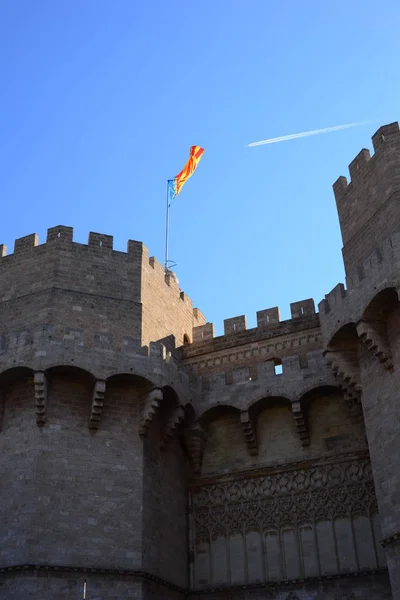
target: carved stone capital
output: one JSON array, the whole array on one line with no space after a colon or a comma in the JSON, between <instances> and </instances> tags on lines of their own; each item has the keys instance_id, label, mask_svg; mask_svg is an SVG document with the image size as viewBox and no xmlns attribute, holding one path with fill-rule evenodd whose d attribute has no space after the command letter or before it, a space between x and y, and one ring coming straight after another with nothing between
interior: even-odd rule
<instances>
[{"instance_id":1,"label":"carved stone capital","mask_svg":"<svg viewBox=\"0 0 400 600\"><path fill-rule=\"evenodd\" d=\"M185 433L185 439L187 451L190 460L193 466L194 471L197 475L201 472L201 468L204 452L206 445L208 436L204 430L199 426L201 425L197 425L189 429Z\"/></svg>"},{"instance_id":2,"label":"carved stone capital","mask_svg":"<svg viewBox=\"0 0 400 600\"><path fill-rule=\"evenodd\" d=\"M42 425L46 423L47 417L47 389L48 391L47 378L45 372L41 371L34 372L34 393L35 397L36 417L36 422L38 425Z\"/></svg>"},{"instance_id":3,"label":"carved stone capital","mask_svg":"<svg viewBox=\"0 0 400 600\"><path fill-rule=\"evenodd\" d=\"M163 390L160 388L154 388L146 395L142 403L142 407L141 416L139 427L139 435L146 436L149 428L158 409L163 398Z\"/></svg>"},{"instance_id":4,"label":"carved stone capital","mask_svg":"<svg viewBox=\"0 0 400 600\"><path fill-rule=\"evenodd\" d=\"M92 400L91 411L89 423L89 429L97 430L99 427L101 416L104 400L106 388L106 382L103 380L97 380L94 385Z\"/></svg>"},{"instance_id":5,"label":"carved stone capital","mask_svg":"<svg viewBox=\"0 0 400 600\"><path fill-rule=\"evenodd\" d=\"M185 418L185 412L183 406L178 406L173 409L171 414L168 420L165 428L165 432L161 444L161 448L165 447L169 440L173 438L180 426L183 422Z\"/></svg>"},{"instance_id":6,"label":"carved stone capital","mask_svg":"<svg viewBox=\"0 0 400 600\"><path fill-rule=\"evenodd\" d=\"M240 416L241 423L248 450L250 455L258 455L258 448L256 428L254 421L249 411L241 411Z\"/></svg>"},{"instance_id":7,"label":"carved stone capital","mask_svg":"<svg viewBox=\"0 0 400 600\"><path fill-rule=\"evenodd\" d=\"M308 426L305 412L303 407L300 401L293 401L291 407L292 405L292 411L295 422L298 435L300 440L303 447L309 446L310 442L309 437Z\"/></svg>"}]
</instances>

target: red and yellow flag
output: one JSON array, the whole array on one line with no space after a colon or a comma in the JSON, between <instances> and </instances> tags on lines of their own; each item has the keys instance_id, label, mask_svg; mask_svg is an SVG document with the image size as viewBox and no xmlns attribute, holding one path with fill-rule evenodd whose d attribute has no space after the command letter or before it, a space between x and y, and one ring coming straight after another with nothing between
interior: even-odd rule
<instances>
[{"instance_id":1,"label":"red and yellow flag","mask_svg":"<svg viewBox=\"0 0 400 600\"><path fill-rule=\"evenodd\" d=\"M169 191L170 197L169 204L171 204L174 199L180 192L183 186L193 173L196 169L205 150L199 146L192 146L190 149L190 156L184 167L180 173L172 180L168 180Z\"/></svg>"}]
</instances>

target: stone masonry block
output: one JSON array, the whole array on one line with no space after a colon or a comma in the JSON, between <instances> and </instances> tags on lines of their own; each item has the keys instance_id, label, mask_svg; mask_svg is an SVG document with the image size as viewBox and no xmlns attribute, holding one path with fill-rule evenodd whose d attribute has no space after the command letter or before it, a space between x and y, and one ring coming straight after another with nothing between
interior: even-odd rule
<instances>
[{"instance_id":1,"label":"stone masonry block","mask_svg":"<svg viewBox=\"0 0 400 600\"><path fill-rule=\"evenodd\" d=\"M246 317L243 315L224 320L224 334L226 335L236 333L247 330L247 326Z\"/></svg>"},{"instance_id":2,"label":"stone masonry block","mask_svg":"<svg viewBox=\"0 0 400 600\"><path fill-rule=\"evenodd\" d=\"M47 231L47 243L57 241L62 241L73 242L73 228L66 226L60 225L55 227L49 228Z\"/></svg>"},{"instance_id":3,"label":"stone masonry block","mask_svg":"<svg viewBox=\"0 0 400 600\"><path fill-rule=\"evenodd\" d=\"M312 299L308 299L296 302L290 304L291 315L293 319L301 317L310 316L315 314L315 309L314 300Z\"/></svg>"},{"instance_id":4,"label":"stone masonry block","mask_svg":"<svg viewBox=\"0 0 400 600\"><path fill-rule=\"evenodd\" d=\"M374 151L377 152L384 147L386 141L396 136L400 136L399 126L398 121L390 124L380 127L374 135L372 136L372 140Z\"/></svg>"},{"instance_id":5,"label":"stone masonry block","mask_svg":"<svg viewBox=\"0 0 400 600\"><path fill-rule=\"evenodd\" d=\"M275 307L263 310L257 312L257 327L265 327L271 324L275 324L280 322L280 312L278 307Z\"/></svg>"},{"instance_id":6,"label":"stone masonry block","mask_svg":"<svg viewBox=\"0 0 400 600\"><path fill-rule=\"evenodd\" d=\"M106 248L109 249L113 249L113 236L108 235L99 233L90 232L89 235L88 244L89 246Z\"/></svg>"},{"instance_id":7,"label":"stone masonry block","mask_svg":"<svg viewBox=\"0 0 400 600\"><path fill-rule=\"evenodd\" d=\"M206 324L193 328L193 342L200 342L205 340L209 340L214 338L214 323L206 323Z\"/></svg>"},{"instance_id":8,"label":"stone masonry block","mask_svg":"<svg viewBox=\"0 0 400 600\"><path fill-rule=\"evenodd\" d=\"M32 234L15 240L14 249L14 253L23 252L37 246L39 241L38 234Z\"/></svg>"}]
</instances>

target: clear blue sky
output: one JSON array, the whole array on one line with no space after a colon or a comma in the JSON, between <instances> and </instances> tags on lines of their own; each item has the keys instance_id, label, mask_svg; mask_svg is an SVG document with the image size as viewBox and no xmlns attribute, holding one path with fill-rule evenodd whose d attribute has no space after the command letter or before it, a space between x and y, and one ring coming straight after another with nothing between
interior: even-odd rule
<instances>
[{"instance_id":1,"label":"clear blue sky","mask_svg":"<svg viewBox=\"0 0 400 600\"><path fill-rule=\"evenodd\" d=\"M166 180L182 169L192 144L203 146L206 151L198 169L172 207L170 257L178 263L176 269L182 288L221 332L223 319L246 313L249 327L254 326L256 310L280 305L282 318L289 318L289 303L313 296L317 304L343 277L340 232L331 185L363 147L371 147L370 137L380 124L400 119L400 3L396 0L273 1L263 0L114 0L2 0L0 7L0 105L1 213L0 238L13 252L13 239L36 231L44 242L47 228L58 224L73 225L76 241L86 242L89 230L115 235L115 249L125 250L128 238L142 240L162 263L164 256ZM247 148L251 141L372 118L370 126L258 148Z\"/></svg>"}]
</instances>

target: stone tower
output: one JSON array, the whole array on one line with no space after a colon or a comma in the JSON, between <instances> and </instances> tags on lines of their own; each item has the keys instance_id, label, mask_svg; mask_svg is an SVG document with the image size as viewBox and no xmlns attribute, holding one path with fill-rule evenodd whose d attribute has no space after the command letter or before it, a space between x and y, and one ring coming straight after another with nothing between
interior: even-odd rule
<instances>
[{"instance_id":1,"label":"stone tower","mask_svg":"<svg viewBox=\"0 0 400 600\"><path fill-rule=\"evenodd\" d=\"M400 405L398 397L400 382L400 307L399 302L400 280L400 135L398 122L380 128L372 138L375 154L371 157L368 150L363 149L349 166L351 182L340 176L334 187L343 240L343 252L347 289L340 283L319 305L326 358L344 387L353 391L361 398L381 521L383 541L394 598L400 598Z\"/></svg>"},{"instance_id":2,"label":"stone tower","mask_svg":"<svg viewBox=\"0 0 400 600\"><path fill-rule=\"evenodd\" d=\"M398 291L400 284L400 132L397 124L384 126L373 136L374 156L363 150L350 165L351 183L340 177L334 186L343 239L347 285L338 284L319 305L317 314L312 298L291 303L291 319L282 322L277 306L258 311L256 328L248 329L244 315L226 319L222 336L215 337L214 328L181 290L174 274L165 271L140 242L128 241L127 253L114 251L112 237L91 232L87 245L74 242L72 228L61 226L50 229L44 245L33 235L16 240L13 254L0 245L0 600L80 600L86 579L88 600L135 599L140 600L357 600L400 600L400 419L397 392L400 382L400 313Z\"/></svg>"},{"instance_id":3,"label":"stone tower","mask_svg":"<svg viewBox=\"0 0 400 600\"><path fill-rule=\"evenodd\" d=\"M160 598L169 590L188 588L187 520L187 491L188 468L186 456L174 433L179 424L190 425L192 418L190 377L186 369L171 356L170 348L181 344L204 319L180 289L173 275L165 276L162 266L149 256L144 245L130 240L126 253L114 251L112 237L90 233L88 246L73 242L73 229L61 226L49 229L46 244L39 245L35 234L15 241L14 254L6 255L3 247L0 262L1 301L0 320L1 457L1 505L0 566L9 568L0 585L0 598L81 598L83 581L87 579L87 598Z\"/></svg>"}]
</instances>

